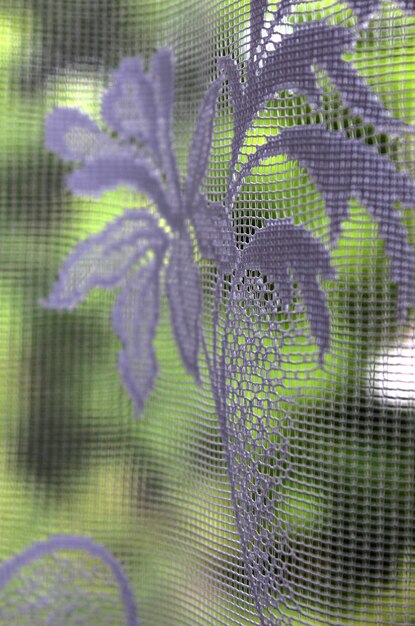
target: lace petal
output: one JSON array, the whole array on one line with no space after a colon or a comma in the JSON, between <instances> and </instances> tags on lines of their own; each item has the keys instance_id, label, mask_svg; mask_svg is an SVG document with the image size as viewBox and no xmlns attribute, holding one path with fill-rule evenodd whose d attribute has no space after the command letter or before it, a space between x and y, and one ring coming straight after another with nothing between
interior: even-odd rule
<instances>
[{"instance_id":1,"label":"lace petal","mask_svg":"<svg viewBox=\"0 0 415 626\"><path fill-rule=\"evenodd\" d=\"M55 153L62 159L68 161L82 161L87 158L95 155L99 150L105 137L93 120L78 110L78 109L57 107L47 116L45 126L45 143L48 149Z\"/></svg>"},{"instance_id":2,"label":"lace petal","mask_svg":"<svg viewBox=\"0 0 415 626\"><path fill-rule=\"evenodd\" d=\"M187 182L185 198L186 208L187 211L193 213L195 209L195 200L198 196L200 187L206 174L209 159L213 136L213 128L216 109L216 104L222 85L223 77L220 77L210 85L202 104L197 120L195 130L190 148L188 162Z\"/></svg>"},{"instance_id":3,"label":"lace petal","mask_svg":"<svg viewBox=\"0 0 415 626\"><path fill-rule=\"evenodd\" d=\"M201 308L201 291L199 269L193 259L193 250L191 241L187 235L182 235L174 244L170 261L167 269L166 282L166 288L170 309L171 322L175 338L184 364L188 372L199 380L198 360L201 334L200 322Z\"/></svg>"},{"instance_id":4,"label":"lace petal","mask_svg":"<svg viewBox=\"0 0 415 626\"><path fill-rule=\"evenodd\" d=\"M112 157L95 159L87 163L81 168L75 170L68 176L67 186L74 194L82 196L99 196L104 192L122 185L126 185L142 193L146 193L157 206L161 214L168 219L171 217L171 206L163 187L160 177L148 161L141 159L135 159L127 156L123 157Z\"/></svg>"},{"instance_id":5,"label":"lace petal","mask_svg":"<svg viewBox=\"0 0 415 626\"><path fill-rule=\"evenodd\" d=\"M163 250L167 242L165 233L159 228L156 220L150 214L140 211L128 211L123 216L112 223L102 232L80 243L65 261L59 274L59 278L47 300L42 303L47 308L72 309L84 299L92 288L99 287L111 289L119 285L132 266L147 254L151 250Z\"/></svg>"},{"instance_id":6,"label":"lace petal","mask_svg":"<svg viewBox=\"0 0 415 626\"><path fill-rule=\"evenodd\" d=\"M137 417L142 413L145 402L153 387L158 370L155 351L153 343L159 318L160 297L159 290L159 275L162 261L160 257L155 256L136 270L128 280L121 292L113 309L113 325L123 345L119 358L119 369L124 384L134 403Z\"/></svg>"},{"instance_id":7,"label":"lace petal","mask_svg":"<svg viewBox=\"0 0 415 626\"><path fill-rule=\"evenodd\" d=\"M161 161L163 170L167 177L169 192L171 196L171 203L177 214L181 209L181 190L180 179L173 147L173 132L172 125L174 98L174 69L173 54L170 48L163 48L156 51L152 59L151 68L151 75L154 90L156 106L154 113L156 114L157 124L158 141L161 151Z\"/></svg>"},{"instance_id":8,"label":"lace petal","mask_svg":"<svg viewBox=\"0 0 415 626\"><path fill-rule=\"evenodd\" d=\"M152 82L144 71L141 57L125 58L114 73L111 86L104 95L102 102L102 116L106 123L124 139L134 139L145 144L155 155L160 156L157 131L157 120L155 114L155 100Z\"/></svg>"}]
</instances>

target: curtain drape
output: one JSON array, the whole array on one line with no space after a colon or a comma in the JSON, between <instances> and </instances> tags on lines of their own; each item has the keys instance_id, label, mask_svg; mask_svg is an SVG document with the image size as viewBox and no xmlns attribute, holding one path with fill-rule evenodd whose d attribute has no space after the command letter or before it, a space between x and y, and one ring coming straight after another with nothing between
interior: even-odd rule
<instances>
[{"instance_id":1,"label":"curtain drape","mask_svg":"<svg viewBox=\"0 0 415 626\"><path fill-rule=\"evenodd\" d=\"M204 0L2 0L0 10L0 626L90 625L194 626L407 625L415 624L414 502L415 462L415 159L415 7L412 0Z\"/></svg>"}]
</instances>

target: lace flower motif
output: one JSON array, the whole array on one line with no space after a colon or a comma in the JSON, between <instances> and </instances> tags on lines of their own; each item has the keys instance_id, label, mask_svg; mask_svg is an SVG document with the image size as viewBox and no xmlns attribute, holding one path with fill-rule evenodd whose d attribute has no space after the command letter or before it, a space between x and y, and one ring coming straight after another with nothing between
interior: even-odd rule
<instances>
[{"instance_id":1,"label":"lace flower motif","mask_svg":"<svg viewBox=\"0 0 415 626\"><path fill-rule=\"evenodd\" d=\"M114 73L112 83L102 100L102 118L112 134L105 133L87 116L76 109L57 108L48 117L46 123L46 146L64 160L77 162L81 165L68 176L67 185L72 193L82 196L95 196L120 185L126 185L148 196L170 228L163 229L158 218L143 210L129 210L120 218L111 223L100 233L79 244L63 264L58 280L44 306L58 309L72 309L84 299L92 288L121 288L113 313L113 326L123 345L119 360L121 376L139 414L153 386L157 371L157 365L153 342L159 318L161 276L165 273L166 289L173 331L184 364L188 372L199 382L198 360L201 332L201 292L199 270L195 261L191 231L195 230L201 252L213 255L224 246L214 243L215 216L225 224L220 237L230 229L223 207L209 204L200 187L206 174L211 146L216 103L221 88L222 77L213 82L207 92L200 110L190 148L186 184L182 187L172 140L172 119L174 96L174 67L172 53L169 49L159 49L153 57L149 71L145 73L141 58L125 58Z\"/></svg>"},{"instance_id":2,"label":"lace flower motif","mask_svg":"<svg viewBox=\"0 0 415 626\"><path fill-rule=\"evenodd\" d=\"M85 537L73 535L54 536L46 541L36 542L15 556L0 565L0 624L19 624L19 626L39 626L47 624L51 626L73 625L98 626L111 625L115 623L127 626L139 626L136 604L132 590L120 564L107 549Z\"/></svg>"}]
</instances>

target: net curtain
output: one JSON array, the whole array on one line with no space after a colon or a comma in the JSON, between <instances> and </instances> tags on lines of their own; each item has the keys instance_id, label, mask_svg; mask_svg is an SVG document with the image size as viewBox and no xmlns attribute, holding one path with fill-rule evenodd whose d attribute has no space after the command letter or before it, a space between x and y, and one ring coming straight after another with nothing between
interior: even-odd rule
<instances>
[{"instance_id":1,"label":"net curtain","mask_svg":"<svg viewBox=\"0 0 415 626\"><path fill-rule=\"evenodd\" d=\"M412 0L205 0L1 0L0 13L0 626L126 625L131 626L286 626L415 625L414 513L415 415L415 250L414 114L415 98L415 7Z\"/></svg>"}]
</instances>

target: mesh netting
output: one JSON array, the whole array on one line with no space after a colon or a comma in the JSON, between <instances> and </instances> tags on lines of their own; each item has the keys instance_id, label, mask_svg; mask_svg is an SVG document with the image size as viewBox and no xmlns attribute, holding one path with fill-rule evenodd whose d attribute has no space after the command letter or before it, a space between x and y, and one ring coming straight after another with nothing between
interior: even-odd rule
<instances>
[{"instance_id":1,"label":"mesh netting","mask_svg":"<svg viewBox=\"0 0 415 626\"><path fill-rule=\"evenodd\" d=\"M412 1L316 0L3 0L0 4L0 299L0 625L284 626L415 625L414 501L415 497L415 144L415 6Z\"/></svg>"}]
</instances>

